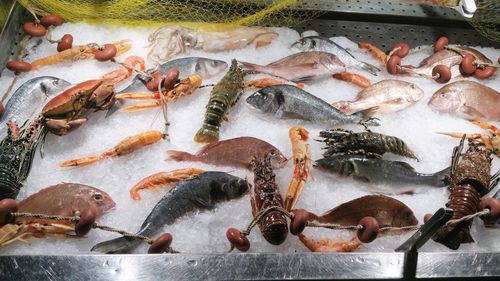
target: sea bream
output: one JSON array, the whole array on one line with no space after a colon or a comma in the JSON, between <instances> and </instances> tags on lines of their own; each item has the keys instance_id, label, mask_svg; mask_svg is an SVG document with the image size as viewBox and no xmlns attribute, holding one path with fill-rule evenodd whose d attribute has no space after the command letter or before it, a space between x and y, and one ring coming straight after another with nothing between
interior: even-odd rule
<instances>
[{"instance_id":1,"label":"sea bream","mask_svg":"<svg viewBox=\"0 0 500 281\"><path fill-rule=\"evenodd\" d=\"M439 111L454 114L466 119L477 119L493 121L500 121L500 93L496 90L474 81L466 80L461 80L446 85L434 93L428 104L432 108Z\"/></svg>"},{"instance_id":2,"label":"sea bream","mask_svg":"<svg viewBox=\"0 0 500 281\"><path fill-rule=\"evenodd\" d=\"M304 52L296 53L264 66L246 62L240 62L243 66L244 69L283 78L290 81L297 82L309 82L320 79L331 78L332 75L338 73L345 72L346 65L334 54L317 51L313 51L309 52Z\"/></svg>"},{"instance_id":3,"label":"sea bream","mask_svg":"<svg viewBox=\"0 0 500 281\"><path fill-rule=\"evenodd\" d=\"M363 115L359 114L347 115L341 112L331 105L315 96L301 89L291 85L276 85L263 88L248 97L246 101L250 106L264 113L271 114L280 119L297 119L309 121L315 124L321 124L331 126L335 126L340 124L359 123L364 121ZM371 120L366 122L367 125L379 125L375 121ZM371 113L370 109L366 111Z\"/></svg>"},{"instance_id":4,"label":"sea bream","mask_svg":"<svg viewBox=\"0 0 500 281\"><path fill-rule=\"evenodd\" d=\"M137 234L151 237L159 232L166 225L171 225L180 217L190 212L198 210L208 210L212 209L219 203L240 197L248 191L248 184L245 180L223 172L206 172L197 176L179 183L157 203L140 228ZM120 237L109 241L102 242L94 246L91 250L109 254L114 253L128 253L140 244L141 240L133 238Z\"/></svg>"},{"instance_id":5,"label":"sea bream","mask_svg":"<svg viewBox=\"0 0 500 281\"><path fill-rule=\"evenodd\" d=\"M355 67L360 68L376 76L380 69L372 65L362 61L357 60L351 53L344 48L328 38L315 35L301 38L292 44L290 48L295 48L304 51L321 51L330 53L334 54L348 67Z\"/></svg>"},{"instance_id":6,"label":"sea bream","mask_svg":"<svg viewBox=\"0 0 500 281\"><path fill-rule=\"evenodd\" d=\"M379 158L368 157L364 155L346 154L340 154L320 159L315 162L314 166L323 170L342 176L351 176L357 180L376 185L387 184L391 185L388 190L378 189L375 190L386 193L400 193L404 188L398 185L424 185L438 187L446 186L449 173L449 169L447 168L439 172L431 174L425 174L417 172L414 168L407 163L400 161L392 161Z\"/></svg>"},{"instance_id":7,"label":"sea bream","mask_svg":"<svg viewBox=\"0 0 500 281\"><path fill-rule=\"evenodd\" d=\"M45 102L71 85L70 83L65 80L59 78L48 76L43 76L31 79L22 84L12 95L6 104L4 113L0 119L0 138L4 137L7 131L6 126L2 126L7 120L16 119L21 124L28 120L32 119L37 113L38 115L45 104Z\"/></svg>"},{"instance_id":8,"label":"sea bream","mask_svg":"<svg viewBox=\"0 0 500 281\"><path fill-rule=\"evenodd\" d=\"M371 108L376 108L376 112L382 113L399 111L419 101L423 96L424 92L415 84L399 80L383 80L359 92L355 100L353 101L341 101L333 103L334 107L347 114L351 114Z\"/></svg>"}]
</instances>

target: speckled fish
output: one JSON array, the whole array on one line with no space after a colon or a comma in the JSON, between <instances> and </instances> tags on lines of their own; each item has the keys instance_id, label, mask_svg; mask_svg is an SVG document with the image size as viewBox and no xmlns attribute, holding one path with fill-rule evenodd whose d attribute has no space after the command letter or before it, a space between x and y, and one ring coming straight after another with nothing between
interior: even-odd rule
<instances>
[{"instance_id":1,"label":"speckled fish","mask_svg":"<svg viewBox=\"0 0 500 281\"><path fill-rule=\"evenodd\" d=\"M329 78L334 74L346 71L345 70L345 64L334 54L316 51L309 52L302 52L291 55L270 64L264 66L245 62L241 62L244 68L248 70L280 77L295 82L308 82L321 79Z\"/></svg>"},{"instance_id":2,"label":"speckled fish","mask_svg":"<svg viewBox=\"0 0 500 281\"><path fill-rule=\"evenodd\" d=\"M18 120L21 124L25 121L33 118L35 114L39 114L41 109L48 99L64 90L66 88L70 86L70 83L62 79L49 76L43 76L31 79L22 84L12 95L5 107L5 111L2 117L0 117L0 137L4 136L6 132L6 126L2 125L7 121L13 119Z\"/></svg>"},{"instance_id":3,"label":"speckled fish","mask_svg":"<svg viewBox=\"0 0 500 281\"><path fill-rule=\"evenodd\" d=\"M248 183L243 179L228 174L223 172L206 172L195 177L181 182L172 190L165 195L155 206L144 222L137 233L138 234L150 237L158 233L164 226L173 224L178 218L183 216L190 212L197 211L208 210L212 209L219 203L240 197L248 191ZM131 238L121 237L108 241L102 242L94 246L91 250L109 254L116 253L127 253L131 251L141 243L141 240Z\"/></svg>"},{"instance_id":4,"label":"speckled fish","mask_svg":"<svg viewBox=\"0 0 500 281\"><path fill-rule=\"evenodd\" d=\"M363 121L363 117L359 114L347 115L341 112L331 105L311 94L301 89L291 85L276 85L263 88L248 97L246 101L250 106L262 112L271 114L280 119L298 119L308 121L317 124L325 124L331 126L335 126L340 124L359 123ZM375 121L368 121L367 125L378 125ZM361 113L371 113L371 109Z\"/></svg>"},{"instance_id":5,"label":"speckled fish","mask_svg":"<svg viewBox=\"0 0 500 281\"><path fill-rule=\"evenodd\" d=\"M169 150L167 153L172 160L179 161L193 161L206 163L216 165L239 167L248 169L252 169L251 162L254 157L261 159L269 153L272 156L270 160L273 168L281 168L286 164L287 159L277 148L265 141L252 137L240 137L231 139L219 141L207 145L194 155L186 152Z\"/></svg>"},{"instance_id":6,"label":"speckled fish","mask_svg":"<svg viewBox=\"0 0 500 281\"><path fill-rule=\"evenodd\" d=\"M362 61L357 60L351 53L344 48L328 38L315 35L316 36L309 36L301 38L292 44L291 47L298 49L302 51L321 51L330 53L334 54L348 67L355 67L363 69L376 76L380 69L372 65Z\"/></svg>"},{"instance_id":7,"label":"speckled fish","mask_svg":"<svg viewBox=\"0 0 500 281\"><path fill-rule=\"evenodd\" d=\"M493 121L500 121L500 94L499 92L480 83L467 80L461 80L446 85L434 93L428 104L432 108L436 110L453 114L468 119L479 119Z\"/></svg>"},{"instance_id":8,"label":"speckled fish","mask_svg":"<svg viewBox=\"0 0 500 281\"><path fill-rule=\"evenodd\" d=\"M98 217L114 208L116 204L107 193L97 188L82 184L76 183L61 183L43 189L19 202L18 207L18 212L39 213L48 215L69 216L73 216L78 212L80 212L87 208L91 208ZM45 222L48 220L20 218L15 221L28 221ZM57 221L57 223L65 223L62 221Z\"/></svg>"},{"instance_id":9,"label":"speckled fish","mask_svg":"<svg viewBox=\"0 0 500 281\"><path fill-rule=\"evenodd\" d=\"M376 108L376 112L382 113L399 111L419 101L423 96L424 92L416 84L398 80L383 80L359 92L355 101L341 101L333 103L334 107L347 114L351 114L371 108Z\"/></svg>"},{"instance_id":10,"label":"speckled fish","mask_svg":"<svg viewBox=\"0 0 500 281\"><path fill-rule=\"evenodd\" d=\"M379 158L372 158L362 155L356 155L342 154L320 159L315 162L315 167L343 176L352 176L354 179L373 184L383 184L398 185L402 184L425 185L437 187L442 187L447 185L447 178L449 174L449 169L447 168L439 172L431 174L423 174L418 172L411 166L407 163L399 161L392 161ZM401 187L395 186L393 190L387 193L399 193Z\"/></svg>"},{"instance_id":11,"label":"speckled fish","mask_svg":"<svg viewBox=\"0 0 500 281\"><path fill-rule=\"evenodd\" d=\"M206 111L202 127L198 131L194 137L194 140L199 143L211 143L219 140L219 129L223 119L227 114L229 109L237 103L243 91L244 79L246 72L242 70L235 59L233 59L229 70L225 75L214 87L211 92L209 101L206 107Z\"/></svg>"}]
</instances>

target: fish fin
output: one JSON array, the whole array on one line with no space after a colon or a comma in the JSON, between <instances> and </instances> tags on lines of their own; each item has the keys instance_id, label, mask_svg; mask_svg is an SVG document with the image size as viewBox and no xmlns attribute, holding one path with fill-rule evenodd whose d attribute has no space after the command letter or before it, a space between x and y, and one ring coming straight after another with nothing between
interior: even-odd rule
<instances>
[{"instance_id":1,"label":"fish fin","mask_svg":"<svg viewBox=\"0 0 500 281\"><path fill-rule=\"evenodd\" d=\"M303 31L300 35L302 37L317 36L319 36L319 33L317 31L313 30L305 30L307 31Z\"/></svg>"},{"instance_id":2,"label":"fish fin","mask_svg":"<svg viewBox=\"0 0 500 281\"><path fill-rule=\"evenodd\" d=\"M90 251L94 251L103 253L108 254L129 253L131 251L141 243L141 241L135 238L127 237L121 237L102 242L97 244L92 247Z\"/></svg>"},{"instance_id":3,"label":"fish fin","mask_svg":"<svg viewBox=\"0 0 500 281\"><path fill-rule=\"evenodd\" d=\"M436 178L436 182L435 186L440 187L441 187L449 185L451 177L451 167L448 167L444 169L436 173L435 172Z\"/></svg>"},{"instance_id":4,"label":"fish fin","mask_svg":"<svg viewBox=\"0 0 500 281\"><path fill-rule=\"evenodd\" d=\"M374 116L380 109L380 106L376 106L357 112L356 115L359 115L361 117L366 118L370 118Z\"/></svg>"},{"instance_id":5,"label":"fish fin","mask_svg":"<svg viewBox=\"0 0 500 281\"><path fill-rule=\"evenodd\" d=\"M394 165L395 164L408 169L415 170L411 165L405 162L401 161L392 161Z\"/></svg>"},{"instance_id":6,"label":"fish fin","mask_svg":"<svg viewBox=\"0 0 500 281\"><path fill-rule=\"evenodd\" d=\"M308 76L300 77L296 79L295 79L291 81L297 83L306 82L310 82L316 80L316 77L318 77L314 75L310 75Z\"/></svg>"},{"instance_id":7,"label":"fish fin","mask_svg":"<svg viewBox=\"0 0 500 281\"><path fill-rule=\"evenodd\" d=\"M359 61L360 65L361 68L366 71L375 76L379 75L376 73L381 71L381 70L375 66L367 63L365 62Z\"/></svg>"},{"instance_id":8,"label":"fish fin","mask_svg":"<svg viewBox=\"0 0 500 281\"><path fill-rule=\"evenodd\" d=\"M353 179L363 182L368 183L370 183L370 180L366 177L365 177L358 175L353 175Z\"/></svg>"},{"instance_id":9,"label":"fish fin","mask_svg":"<svg viewBox=\"0 0 500 281\"><path fill-rule=\"evenodd\" d=\"M260 69L263 66L247 62L239 61L238 61L244 70L260 73L258 72L261 72Z\"/></svg>"},{"instance_id":10,"label":"fish fin","mask_svg":"<svg viewBox=\"0 0 500 281\"><path fill-rule=\"evenodd\" d=\"M485 119L486 117L480 112L474 108L466 105L464 105L460 108L460 112L461 112L465 114L469 117L471 117L474 119Z\"/></svg>"},{"instance_id":11,"label":"fish fin","mask_svg":"<svg viewBox=\"0 0 500 281\"><path fill-rule=\"evenodd\" d=\"M183 161L189 161L193 159L194 155L186 152L180 151L170 150L166 152L168 157L167 159L169 159L180 162Z\"/></svg>"}]
</instances>

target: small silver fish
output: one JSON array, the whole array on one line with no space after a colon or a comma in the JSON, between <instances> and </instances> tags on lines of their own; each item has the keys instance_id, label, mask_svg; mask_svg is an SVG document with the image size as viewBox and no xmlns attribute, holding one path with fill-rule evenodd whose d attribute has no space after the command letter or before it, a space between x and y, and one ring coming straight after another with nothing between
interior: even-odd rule
<instances>
[{"instance_id":1,"label":"small silver fish","mask_svg":"<svg viewBox=\"0 0 500 281\"><path fill-rule=\"evenodd\" d=\"M398 80L383 80L359 92L355 101L340 101L333 104L334 107L347 114L350 114L365 110L369 108L377 108L375 112L390 112L399 111L419 101L423 96L424 92L416 84Z\"/></svg>"},{"instance_id":2,"label":"small silver fish","mask_svg":"<svg viewBox=\"0 0 500 281\"><path fill-rule=\"evenodd\" d=\"M346 71L345 70L345 64L334 54L316 51L309 52L302 52L291 55L270 64L264 66L240 61L244 68L244 69L257 72L271 75L295 82L309 82L321 79L329 78L334 74Z\"/></svg>"},{"instance_id":3,"label":"small silver fish","mask_svg":"<svg viewBox=\"0 0 500 281\"><path fill-rule=\"evenodd\" d=\"M321 51L328 52L334 54L348 67L357 67L367 71L373 75L377 76L377 72L380 72L380 69L372 65L362 61L357 60L353 55L341 46L336 43L328 38L319 36L308 36L300 39L295 42L291 45L291 48L298 49L302 51Z\"/></svg>"}]
</instances>

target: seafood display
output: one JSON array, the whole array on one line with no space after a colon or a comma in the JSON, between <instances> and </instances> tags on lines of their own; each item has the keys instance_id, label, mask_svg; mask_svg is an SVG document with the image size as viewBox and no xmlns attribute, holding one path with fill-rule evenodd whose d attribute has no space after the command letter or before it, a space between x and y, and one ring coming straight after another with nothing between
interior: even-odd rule
<instances>
[{"instance_id":1,"label":"seafood display","mask_svg":"<svg viewBox=\"0 0 500 281\"><path fill-rule=\"evenodd\" d=\"M211 143L219 140L219 129L222 121L228 112L229 109L236 104L242 93L243 87L243 80L246 73L241 69L236 60L233 59L229 70L226 74L212 90L210 95L210 99L206 108L205 116L202 127L199 129L194 138L195 141L201 143Z\"/></svg>"},{"instance_id":2,"label":"seafood display","mask_svg":"<svg viewBox=\"0 0 500 281\"><path fill-rule=\"evenodd\" d=\"M279 60L264 66L241 61L241 63L245 69L278 77L294 82L310 82L316 80L328 78L337 73L344 72L345 70L345 64L335 55L330 53L315 51L309 52L302 52L291 55Z\"/></svg>"},{"instance_id":3,"label":"seafood display","mask_svg":"<svg viewBox=\"0 0 500 281\"><path fill-rule=\"evenodd\" d=\"M256 27L240 27L217 32L205 31L192 29L179 26L163 26L151 34L148 39L150 43L150 50L148 54L148 60L158 64L163 63L178 55L185 53L187 49L200 49L206 52L219 52L239 49L251 44L258 48L270 44L279 35L270 28Z\"/></svg>"},{"instance_id":4,"label":"seafood display","mask_svg":"<svg viewBox=\"0 0 500 281\"><path fill-rule=\"evenodd\" d=\"M480 198L486 194L498 183L498 179L490 176L492 158L491 157L491 152L486 149L483 144L469 140L469 147L466 152L462 154L465 138L462 138L461 142L453 151L450 179L451 183L449 188L450 192L449 200L446 205L453 210L453 214L452 219L459 219L465 216L473 214L479 210ZM469 230L473 221L465 221L454 225L445 226L438 231L433 238L437 242L441 243L451 249L458 249L462 243L469 243L474 242Z\"/></svg>"},{"instance_id":5,"label":"seafood display","mask_svg":"<svg viewBox=\"0 0 500 281\"><path fill-rule=\"evenodd\" d=\"M311 36L308 36L301 38L292 44L291 48L296 48L302 51L322 51L334 54L348 67L359 68L364 70L376 76L380 69L368 63L361 61L357 60L351 53L344 48L328 38L323 37L315 35Z\"/></svg>"},{"instance_id":6,"label":"seafood display","mask_svg":"<svg viewBox=\"0 0 500 281\"><path fill-rule=\"evenodd\" d=\"M177 161L187 161L202 162L215 165L222 165L249 169L253 168L251 162L254 157L261 158L269 154L270 156L271 165L275 168L281 168L286 164L287 158L274 146L262 140L252 137L239 137L237 138L219 141L206 145L198 152L194 155L186 152L170 150L167 153L170 159Z\"/></svg>"},{"instance_id":7,"label":"seafood display","mask_svg":"<svg viewBox=\"0 0 500 281\"><path fill-rule=\"evenodd\" d=\"M283 207L283 200L276 182L274 173L271 164L271 155L269 154L263 158L259 159L254 158L252 161L252 168L254 175L254 186L251 193L251 199L252 213L254 217L260 212L270 207L274 206ZM275 211L270 211L263 216L258 223L262 235L267 242L274 245L278 245L284 242L288 233L288 227L286 218L282 213Z\"/></svg>"},{"instance_id":8,"label":"seafood display","mask_svg":"<svg viewBox=\"0 0 500 281\"><path fill-rule=\"evenodd\" d=\"M309 121L315 124L325 124L331 126L335 126L340 124L355 123L365 123L368 125L377 125L378 123L373 120L369 120L365 122L365 118L358 114L347 115L341 112L326 102L307 92L301 89L291 85L278 85L263 88L248 97L246 101L250 106L259 110L265 113L271 114L280 119L297 119ZM361 114L371 113L369 109Z\"/></svg>"},{"instance_id":9,"label":"seafood display","mask_svg":"<svg viewBox=\"0 0 500 281\"><path fill-rule=\"evenodd\" d=\"M416 84L398 80L383 80L365 89L358 94L355 101L341 101L333 103L333 106L339 110L347 114L351 114L372 108L376 108L376 113L381 113L399 111L419 101L423 97L424 93Z\"/></svg>"},{"instance_id":10,"label":"seafood display","mask_svg":"<svg viewBox=\"0 0 500 281\"><path fill-rule=\"evenodd\" d=\"M160 231L163 226L173 224L180 217L190 212L200 210L200 211L214 208L216 204L241 197L248 189L248 183L243 179L221 172L206 172L192 178L180 182L155 205L151 212L145 220L137 234L147 236L152 235ZM102 242L94 246L91 250L109 254L116 253L127 253L133 250L141 242L138 239L123 237L108 241Z\"/></svg>"},{"instance_id":11,"label":"seafood display","mask_svg":"<svg viewBox=\"0 0 500 281\"><path fill-rule=\"evenodd\" d=\"M339 153L354 154L359 153L376 157L381 157L386 153L391 153L410 158L417 159L416 155L412 151L406 144L404 141L396 137L373 132L367 130L363 132L357 133L348 130L340 129L333 129L328 131L321 131L319 136L324 139L320 140L326 144L323 154L324 157L329 157Z\"/></svg>"},{"instance_id":12,"label":"seafood display","mask_svg":"<svg viewBox=\"0 0 500 281\"><path fill-rule=\"evenodd\" d=\"M463 80L447 84L434 93L428 104L432 108L439 111L453 114L466 119L477 119L493 121L500 121L500 93L497 91L480 83L469 80Z\"/></svg>"}]
</instances>

